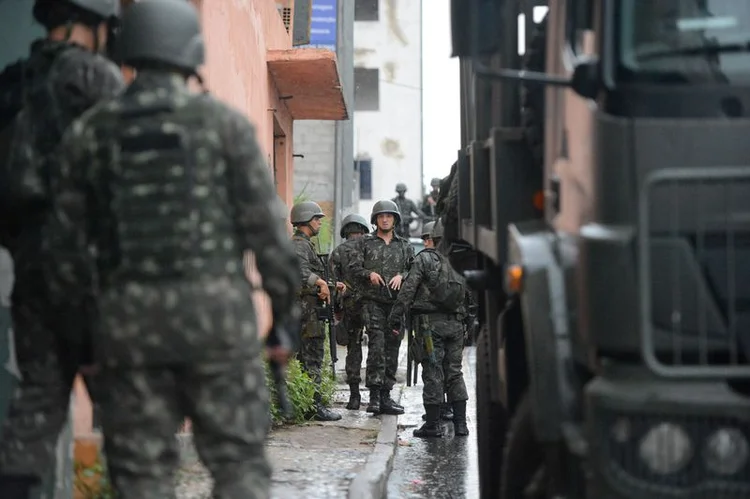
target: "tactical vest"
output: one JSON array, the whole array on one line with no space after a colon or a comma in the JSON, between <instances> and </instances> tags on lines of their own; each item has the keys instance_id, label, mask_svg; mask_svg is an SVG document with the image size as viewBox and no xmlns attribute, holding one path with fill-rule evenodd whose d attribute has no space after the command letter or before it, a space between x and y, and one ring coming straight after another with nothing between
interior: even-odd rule
<instances>
[{"instance_id":1,"label":"tactical vest","mask_svg":"<svg viewBox=\"0 0 750 499\"><path fill-rule=\"evenodd\" d=\"M100 230L105 240L100 243L100 277L105 282L181 279L201 276L242 275L242 248L238 241L229 189L229 175L221 138L213 120L208 95L159 96L154 92L149 93L148 98L136 92L121 97L122 106L98 149L108 151L108 161L102 163L107 200L112 223Z\"/></svg>"}]
</instances>

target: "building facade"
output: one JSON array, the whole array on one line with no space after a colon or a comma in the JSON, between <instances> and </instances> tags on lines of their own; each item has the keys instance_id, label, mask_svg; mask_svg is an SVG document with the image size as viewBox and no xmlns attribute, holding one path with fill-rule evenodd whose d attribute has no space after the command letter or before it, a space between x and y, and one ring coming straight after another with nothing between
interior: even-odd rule
<instances>
[{"instance_id":1,"label":"building facade","mask_svg":"<svg viewBox=\"0 0 750 499\"><path fill-rule=\"evenodd\" d=\"M255 124L259 141L275 179L278 194L290 207L293 199L293 156L294 128L296 120L322 120L327 125L338 120L348 120L348 112L335 52L319 48L293 49L291 35L294 31L295 0L221 0L193 0L201 15L207 54L207 64L200 70L208 89L212 94L243 111ZM65 499L73 497L70 451L71 433L76 435L76 455L84 460L96 455L97 438L92 436L92 409L83 385L79 383L75 389L72 433L69 429L61 441L56 469L57 479L50 484L58 489L54 497ZM30 42L43 33L31 18L32 0L21 2L0 1L0 69L27 55ZM7 292L13 278L12 268L5 252L0 257L0 393L0 418L4 417L6 404L16 383L10 349ZM261 334L265 335L270 325L270 307L266 296L256 293L252 298L257 309ZM248 277L252 280L259 278L251 255L247 255ZM126 77L132 77L132 71L124 69ZM132 0L124 0L122 6L127 7Z\"/></svg>"},{"instance_id":2,"label":"building facade","mask_svg":"<svg viewBox=\"0 0 750 499\"><path fill-rule=\"evenodd\" d=\"M354 27L354 160L360 213L368 215L376 201L395 197L395 184L402 181L408 187L407 196L419 203L423 193L422 138L422 0L355 0Z\"/></svg>"}]
</instances>

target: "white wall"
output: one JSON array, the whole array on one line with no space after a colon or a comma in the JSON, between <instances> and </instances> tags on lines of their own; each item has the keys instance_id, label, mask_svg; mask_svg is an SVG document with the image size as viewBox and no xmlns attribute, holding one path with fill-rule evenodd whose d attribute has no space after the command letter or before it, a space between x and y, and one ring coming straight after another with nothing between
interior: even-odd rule
<instances>
[{"instance_id":1,"label":"white wall","mask_svg":"<svg viewBox=\"0 0 750 499\"><path fill-rule=\"evenodd\" d=\"M355 22L354 41L354 67L378 68L380 72L380 111L354 111L354 155L372 158L373 200L360 200L360 213L368 215L375 201L395 197L395 183L402 182L408 186L407 196L419 202L422 194L422 141L421 120L422 116L421 67L421 0L380 0L379 22Z\"/></svg>"}]
</instances>

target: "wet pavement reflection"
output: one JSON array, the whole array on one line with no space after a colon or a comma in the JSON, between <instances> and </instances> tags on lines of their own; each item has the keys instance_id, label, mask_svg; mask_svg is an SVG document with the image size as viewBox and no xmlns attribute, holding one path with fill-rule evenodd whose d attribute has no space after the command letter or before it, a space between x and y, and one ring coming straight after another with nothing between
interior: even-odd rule
<instances>
[{"instance_id":1,"label":"wet pavement reflection","mask_svg":"<svg viewBox=\"0 0 750 499\"><path fill-rule=\"evenodd\" d=\"M420 439L413 436L412 431L422 424L422 415L424 411L422 403L422 382L415 386L405 388L401 401L405 408L405 414L399 418L399 443L388 485L388 497L392 499L400 498L471 499L479 497L476 433L475 389L475 347L468 347L464 353L464 376L470 398L467 410L467 419L471 434L467 437L454 437L452 422L443 422L444 437L440 439Z\"/></svg>"}]
</instances>

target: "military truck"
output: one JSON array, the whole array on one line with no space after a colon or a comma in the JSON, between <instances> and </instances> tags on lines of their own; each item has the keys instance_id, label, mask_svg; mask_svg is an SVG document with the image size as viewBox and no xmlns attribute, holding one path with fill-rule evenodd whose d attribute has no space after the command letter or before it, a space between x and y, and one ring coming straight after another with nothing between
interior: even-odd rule
<instances>
[{"instance_id":1,"label":"military truck","mask_svg":"<svg viewBox=\"0 0 750 499\"><path fill-rule=\"evenodd\" d=\"M750 498L750 100L750 3L698 0L556 0L552 2L513 0L452 0L452 43L461 68L462 146L450 177L444 180L441 218L446 226L445 249L480 295L483 325L477 341L477 413L481 498ZM539 7L548 11L540 22Z\"/></svg>"}]
</instances>

